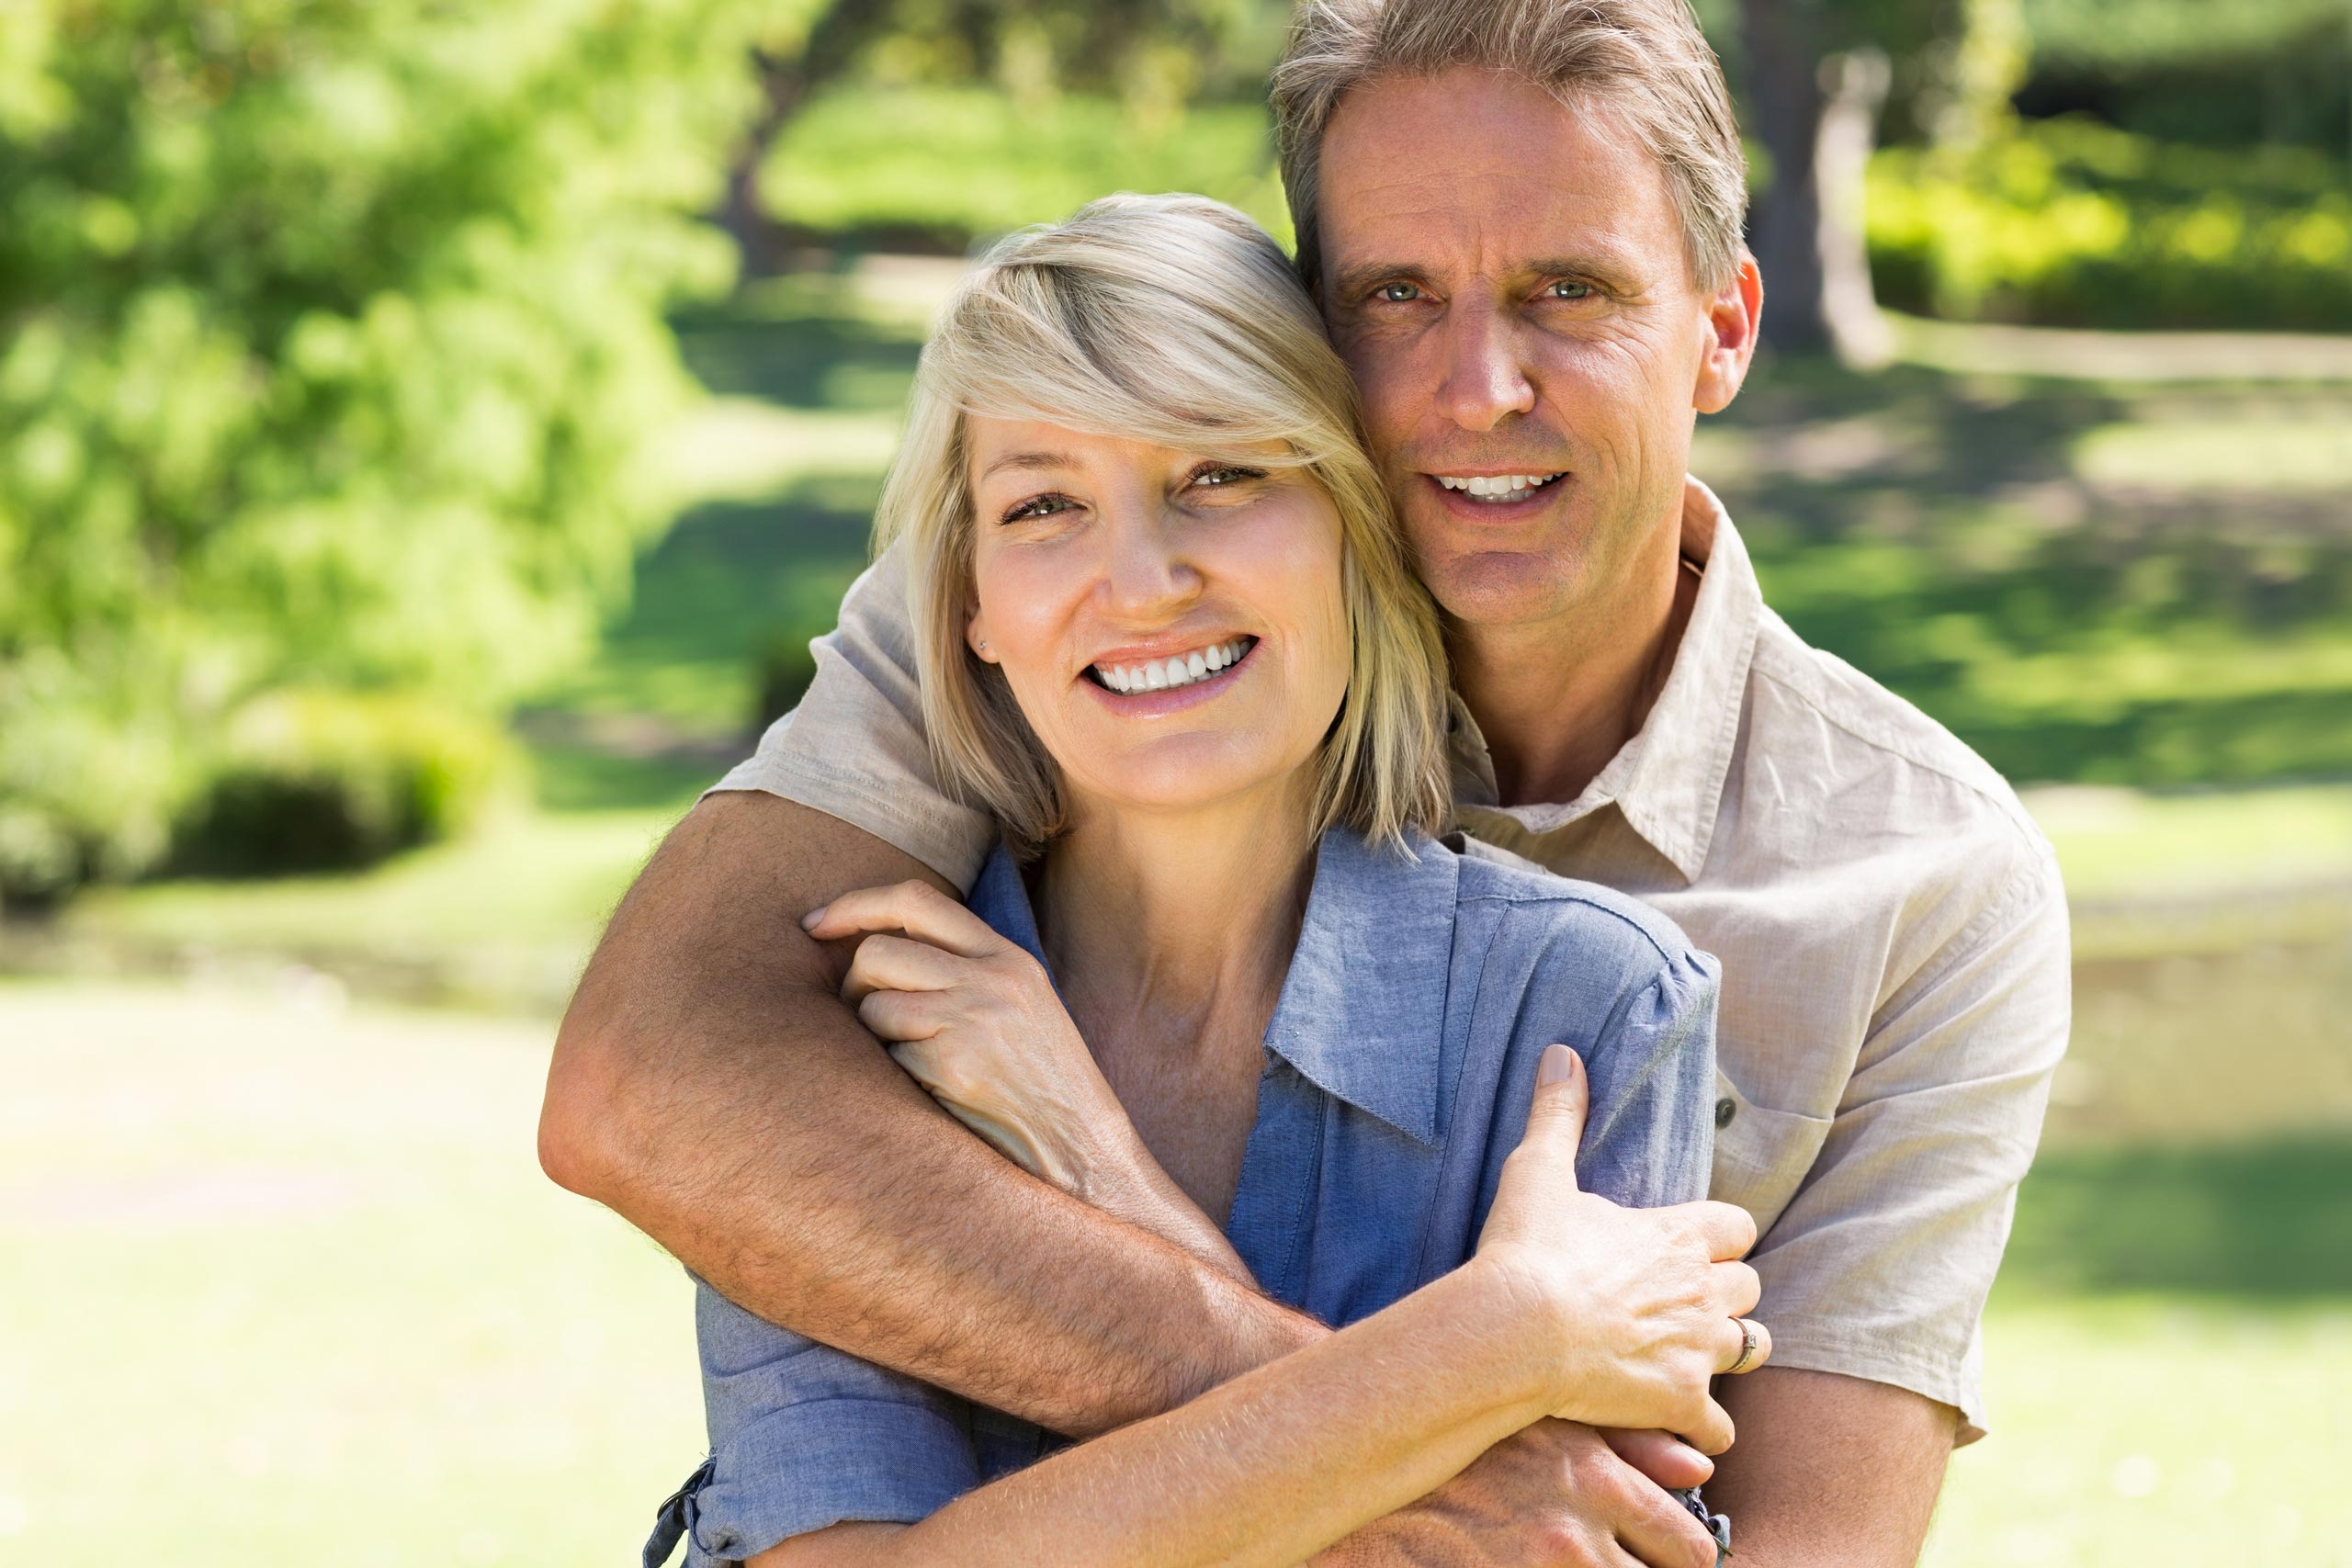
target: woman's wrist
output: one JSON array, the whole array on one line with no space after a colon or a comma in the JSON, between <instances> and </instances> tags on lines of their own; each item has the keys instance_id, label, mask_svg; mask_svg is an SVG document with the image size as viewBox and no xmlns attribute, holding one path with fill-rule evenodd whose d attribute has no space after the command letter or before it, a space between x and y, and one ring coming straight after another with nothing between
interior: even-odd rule
<instances>
[{"instance_id":1,"label":"woman's wrist","mask_svg":"<svg viewBox=\"0 0 2352 1568\"><path fill-rule=\"evenodd\" d=\"M1581 1384L1577 1351L1582 1340L1573 1310L1561 1291L1556 1270L1519 1256L1513 1247L1484 1247L1456 1271L1475 1309L1519 1352L1510 1369L1511 1387L1542 1404L1545 1412L1555 1412L1572 1404Z\"/></svg>"}]
</instances>

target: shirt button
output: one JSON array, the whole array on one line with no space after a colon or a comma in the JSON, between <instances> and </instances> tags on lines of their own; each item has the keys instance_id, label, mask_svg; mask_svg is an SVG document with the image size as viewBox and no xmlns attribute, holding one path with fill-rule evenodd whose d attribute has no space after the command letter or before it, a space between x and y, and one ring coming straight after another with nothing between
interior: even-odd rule
<instances>
[{"instance_id":1,"label":"shirt button","mask_svg":"<svg viewBox=\"0 0 2352 1568\"><path fill-rule=\"evenodd\" d=\"M1736 1109L1736 1101L1729 1096L1718 1100L1714 1107L1714 1124L1719 1130L1726 1127L1733 1122Z\"/></svg>"}]
</instances>

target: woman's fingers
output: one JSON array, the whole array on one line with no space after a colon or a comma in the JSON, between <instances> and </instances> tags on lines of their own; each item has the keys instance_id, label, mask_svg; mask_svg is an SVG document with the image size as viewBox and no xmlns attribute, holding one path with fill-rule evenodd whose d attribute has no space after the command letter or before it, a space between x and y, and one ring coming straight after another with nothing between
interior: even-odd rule
<instances>
[{"instance_id":1,"label":"woman's fingers","mask_svg":"<svg viewBox=\"0 0 2352 1568\"><path fill-rule=\"evenodd\" d=\"M855 1006L870 994L880 990L931 991L948 989L968 978L972 961L926 942L885 933L867 936L859 943L839 991L843 1002Z\"/></svg>"},{"instance_id":2,"label":"woman's fingers","mask_svg":"<svg viewBox=\"0 0 2352 1568\"><path fill-rule=\"evenodd\" d=\"M803 918L803 928L820 942L865 933L898 931L970 959L981 957L1001 949L1005 941L969 909L925 882L911 880L888 886L856 890L843 894Z\"/></svg>"},{"instance_id":3,"label":"woman's fingers","mask_svg":"<svg viewBox=\"0 0 2352 1568\"><path fill-rule=\"evenodd\" d=\"M1705 1398L1688 1429L1682 1435L1690 1445L1708 1456L1721 1455L1732 1447L1735 1435L1734 1426L1727 1413L1713 1398Z\"/></svg>"},{"instance_id":4,"label":"woman's fingers","mask_svg":"<svg viewBox=\"0 0 2352 1568\"><path fill-rule=\"evenodd\" d=\"M1717 1371L1727 1374L1743 1374L1755 1370L1769 1360L1771 1351L1770 1333L1764 1324L1752 1318L1735 1317L1724 1319L1724 1341L1715 1364Z\"/></svg>"},{"instance_id":5,"label":"woman's fingers","mask_svg":"<svg viewBox=\"0 0 2352 1568\"><path fill-rule=\"evenodd\" d=\"M942 993L935 991L912 991L888 989L872 991L855 1005L858 1017L869 1032L884 1042L909 1042L927 1040L938 1033L945 1022L946 1013Z\"/></svg>"},{"instance_id":6,"label":"woman's fingers","mask_svg":"<svg viewBox=\"0 0 2352 1568\"><path fill-rule=\"evenodd\" d=\"M1725 1316L1736 1317L1755 1310L1761 1297L1760 1277L1752 1266L1737 1259L1711 1265L1709 1271L1714 1308Z\"/></svg>"},{"instance_id":7,"label":"woman's fingers","mask_svg":"<svg viewBox=\"0 0 2352 1568\"><path fill-rule=\"evenodd\" d=\"M1754 1219L1747 1211L1733 1204L1713 1201L1702 1201L1676 1206L1675 1211L1706 1247L1710 1259L1719 1262L1743 1258L1754 1246L1758 1236Z\"/></svg>"}]
</instances>

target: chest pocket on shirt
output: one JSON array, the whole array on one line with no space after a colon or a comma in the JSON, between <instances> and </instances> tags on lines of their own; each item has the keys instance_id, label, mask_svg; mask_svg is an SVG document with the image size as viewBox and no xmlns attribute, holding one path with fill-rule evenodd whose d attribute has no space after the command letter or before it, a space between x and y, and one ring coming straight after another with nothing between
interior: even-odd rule
<instances>
[{"instance_id":1,"label":"chest pocket on shirt","mask_svg":"<svg viewBox=\"0 0 2352 1568\"><path fill-rule=\"evenodd\" d=\"M1757 1223L1759 1235L1769 1231L1794 1194L1820 1152L1832 1122L1826 1118L1771 1109L1755 1103L1719 1068L1715 1075L1714 1142L1710 1197L1747 1209Z\"/></svg>"}]
</instances>

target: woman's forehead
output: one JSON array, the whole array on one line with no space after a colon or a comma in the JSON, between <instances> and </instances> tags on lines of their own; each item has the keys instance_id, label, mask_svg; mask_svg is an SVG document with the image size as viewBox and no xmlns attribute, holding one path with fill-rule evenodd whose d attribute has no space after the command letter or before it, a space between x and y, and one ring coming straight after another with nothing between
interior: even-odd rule
<instances>
[{"instance_id":1,"label":"woman's forehead","mask_svg":"<svg viewBox=\"0 0 2352 1568\"><path fill-rule=\"evenodd\" d=\"M1286 457L1291 448L1280 441L1238 442L1215 439L1204 430L1199 441L1174 445L1161 438L1132 436L1082 430L1033 418L1010 418L975 413L967 416L966 453L974 481L980 484L999 476L1081 470L1096 467L1153 467L1244 453L1273 457Z\"/></svg>"}]
</instances>

